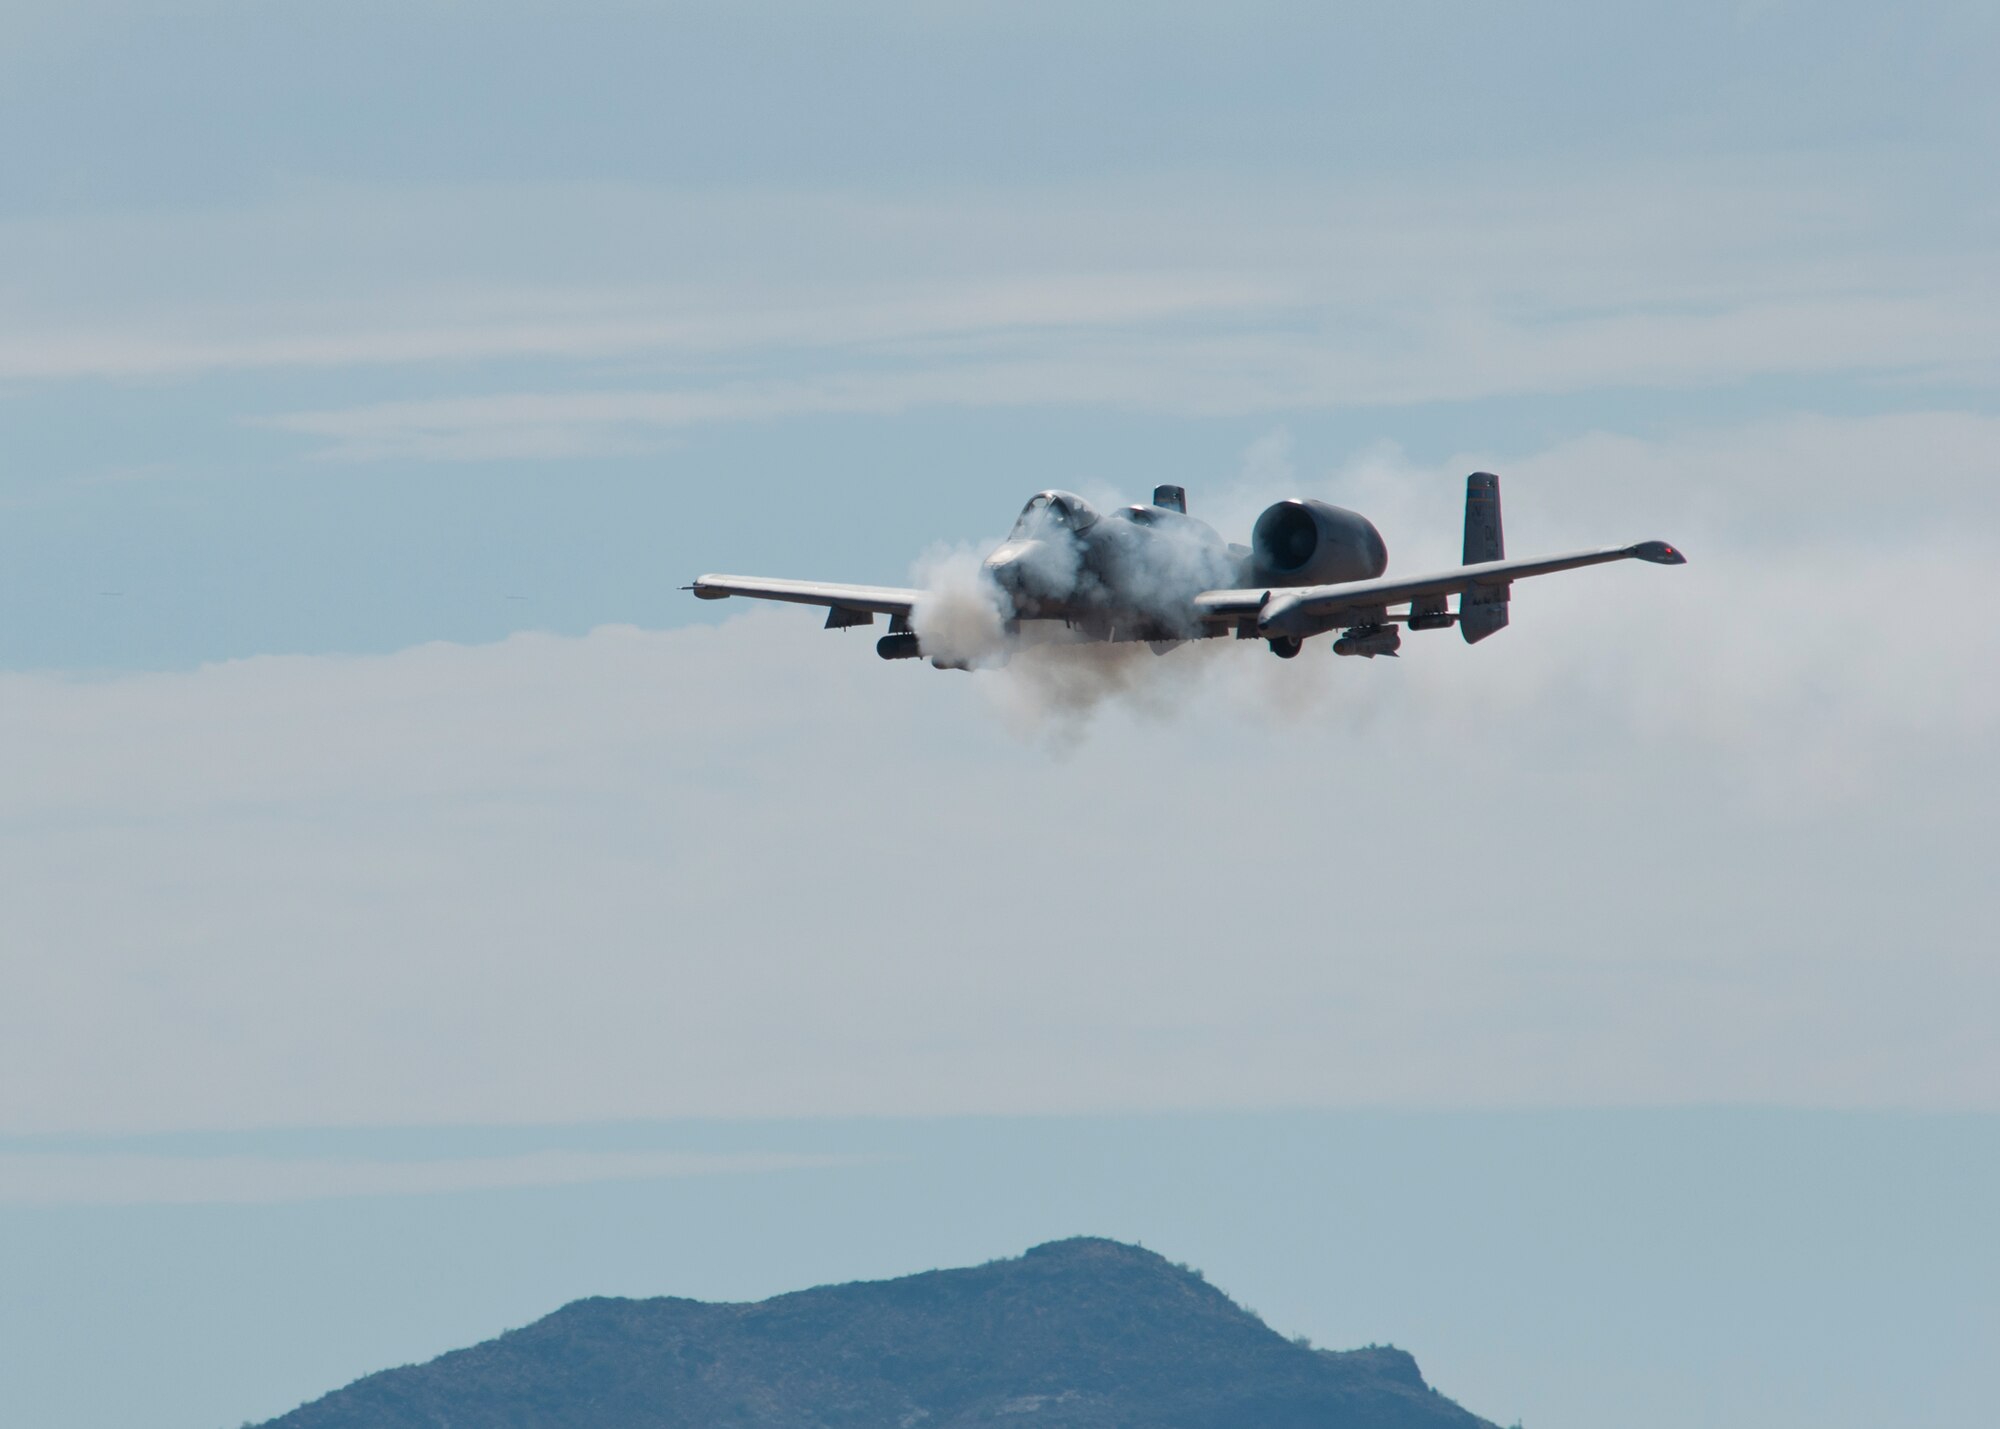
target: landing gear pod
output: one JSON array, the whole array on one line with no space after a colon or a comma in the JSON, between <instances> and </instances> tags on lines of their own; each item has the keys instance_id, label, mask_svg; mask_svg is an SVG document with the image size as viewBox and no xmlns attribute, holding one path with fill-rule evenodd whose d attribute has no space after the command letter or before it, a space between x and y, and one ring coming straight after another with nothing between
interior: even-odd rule
<instances>
[{"instance_id":1,"label":"landing gear pod","mask_svg":"<svg viewBox=\"0 0 2000 1429\"><path fill-rule=\"evenodd\" d=\"M1332 650L1335 655L1368 658L1379 656L1397 656L1400 648L1400 632L1393 626L1370 626L1353 628L1333 643Z\"/></svg>"},{"instance_id":2,"label":"landing gear pod","mask_svg":"<svg viewBox=\"0 0 2000 1429\"><path fill-rule=\"evenodd\" d=\"M1438 595L1415 598L1412 602L1407 623L1409 630L1416 631L1448 628L1455 623L1457 617L1447 609L1445 596Z\"/></svg>"}]
</instances>

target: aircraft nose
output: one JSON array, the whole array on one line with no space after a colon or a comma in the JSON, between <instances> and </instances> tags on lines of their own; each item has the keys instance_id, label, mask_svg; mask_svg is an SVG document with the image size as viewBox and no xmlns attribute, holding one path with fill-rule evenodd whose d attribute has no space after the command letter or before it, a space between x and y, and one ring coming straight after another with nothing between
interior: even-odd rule
<instances>
[{"instance_id":1,"label":"aircraft nose","mask_svg":"<svg viewBox=\"0 0 2000 1429\"><path fill-rule=\"evenodd\" d=\"M1003 589L1012 593L1021 590L1024 571L1025 550L1021 543L1009 543L996 549L983 562L984 571Z\"/></svg>"}]
</instances>

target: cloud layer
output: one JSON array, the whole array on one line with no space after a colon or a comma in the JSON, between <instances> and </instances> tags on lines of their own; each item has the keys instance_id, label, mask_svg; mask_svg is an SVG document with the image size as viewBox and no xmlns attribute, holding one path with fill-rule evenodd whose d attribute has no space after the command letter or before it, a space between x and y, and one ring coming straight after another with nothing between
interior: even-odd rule
<instances>
[{"instance_id":1,"label":"cloud layer","mask_svg":"<svg viewBox=\"0 0 2000 1429\"><path fill-rule=\"evenodd\" d=\"M2000 562L1958 525L1886 517L1872 541L1817 531L1819 503L1883 501L1866 477L1878 454L1905 451L1939 483L1976 475L1985 427L1949 419L1779 423L1662 446L1603 435L1508 466L1511 549L1664 534L1692 551L1688 568L1608 567L1523 586L1507 633L1472 650L1446 635L1414 640L1401 662L1272 661L1251 641L1144 656L1123 698L1050 709L1013 671L961 675L878 662L864 637L825 633L798 611L758 611L713 627L419 647L381 658L276 657L161 674L0 676L0 733L14 756L0 813L8 886L0 907L0 1125L14 1130L840 1112L1038 1111L1214 1105L1783 1101L1822 1105L1992 1105L1991 962L1974 927L2000 708L2000 645L1981 612ZM1400 570L1451 544L1459 479L1381 455L1314 487L1378 515ZM1252 460L1257 479L1285 480L1281 448Z\"/></svg>"},{"instance_id":2,"label":"cloud layer","mask_svg":"<svg viewBox=\"0 0 2000 1429\"><path fill-rule=\"evenodd\" d=\"M1906 222L1930 178L1920 165L1857 170L1797 156L1459 174L1279 186L1196 172L1172 179L877 195L812 190L527 184L397 189L304 185L242 205L127 219L73 216L0 221L0 261L18 280L1 294L0 380L31 384L370 369L432 370L413 396L241 412L254 425L311 439L310 451L352 459L488 460L627 452L687 426L927 408L1062 407L1218 415L1384 406L1625 388L1713 387L1781 376L1987 382L2000 313L1982 214L1937 215L1920 231Z\"/></svg>"},{"instance_id":3,"label":"cloud layer","mask_svg":"<svg viewBox=\"0 0 2000 1429\"><path fill-rule=\"evenodd\" d=\"M837 1164L840 1158L804 1155L712 1155L654 1152L587 1152L548 1150L504 1156L394 1160L237 1155L179 1156L132 1153L0 1152L0 1205L58 1205L267 1204L362 1196L398 1196L778 1171Z\"/></svg>"}]
</instances>

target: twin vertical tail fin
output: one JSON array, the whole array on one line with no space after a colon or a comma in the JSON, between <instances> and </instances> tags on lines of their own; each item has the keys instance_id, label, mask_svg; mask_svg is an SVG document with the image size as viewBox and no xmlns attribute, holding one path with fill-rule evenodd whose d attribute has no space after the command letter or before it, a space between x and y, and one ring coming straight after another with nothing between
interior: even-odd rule
<instances>
[{"instance_id":1,"label":"twin vertical tail fin","mask_svg":"<svg viewBox=\"0 0 2000 1429\"><path fill-rule=\"evenodd\" d=\"M1467 478L1462 564L1471 565L1505 559L1498 477L1490 473L1478 472ZM1460 595L1459 626L1464 641L1474 644L1508 625L1510 587L1504 583L1493 586L1475 586Z\"/></svg>"}]
</instances>

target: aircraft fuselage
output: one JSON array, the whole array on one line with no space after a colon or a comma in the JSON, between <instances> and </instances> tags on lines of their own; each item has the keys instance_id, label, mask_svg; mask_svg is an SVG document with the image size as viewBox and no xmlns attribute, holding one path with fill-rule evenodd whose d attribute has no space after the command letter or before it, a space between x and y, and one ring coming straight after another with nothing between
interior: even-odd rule
<instances>
[{"instance_id":1,"label":"aircraft fuselage","mask_svg":"<svg viewBox=\"0 0 2000 1429\"><path fill-rule=\"evenodd\" d=\"M1015 620L1059 620L1096 639L1170 641L1226 632L1199 618L1194 599L1203 591L1233 587L1288 587L1373 578L1387 568L1386 544L1372 523L1357 513L1316 501L1296 500L1273 504L1257 519L1250 546L1229 544L1210 525L1186 514L1178 488L1160 488L1154 503L1128 506L1100 515L1075 493L1047 490L1030 499L1009 538L986 557L983 570L1006 596Z\"/></svg>"}]
</instances>

